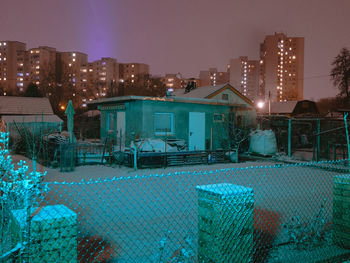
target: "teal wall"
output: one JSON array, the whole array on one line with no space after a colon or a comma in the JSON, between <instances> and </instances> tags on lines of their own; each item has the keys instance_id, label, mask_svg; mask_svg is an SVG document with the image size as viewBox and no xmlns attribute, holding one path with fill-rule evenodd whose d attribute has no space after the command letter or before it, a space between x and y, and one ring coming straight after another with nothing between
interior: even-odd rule
<instances>
[{"instance_id":1,"label":"teal wall","mask_svg":"<svg viewBox=\"0 0 350 263\"><path fill-rule=\"evenodd\" d=\"M223 114L226 121L228 118L229 107L225 105L206 104L202 104L178 102L153 100L133 100L125 103L125 110L101 110L101 139L105 138L107 134L106 127L107 114L111 113L115 116L114 123L114 128L116 131L116 119L117 111L125 111L126 113L125 119L126 123L126 146L129 146L131 141L137 138L165 138L165 136L159 135L155 135L154 118L154 113L173 113L174 117L174 134L167 136L169 138L173 138L185 140L188 144L189 126L189 112L205 112L205 133L206 149L209 149L210 145L211 129L213 134L213 149L224 148L228 148L227 139L228 135L227 128L227 122L214 122L214 113L219 114ZM251 125L256 118L255 111L248 111L244 110L236 112L239 115L245 115L244 119L245 125Z\"/></svg>"}]
</instances>

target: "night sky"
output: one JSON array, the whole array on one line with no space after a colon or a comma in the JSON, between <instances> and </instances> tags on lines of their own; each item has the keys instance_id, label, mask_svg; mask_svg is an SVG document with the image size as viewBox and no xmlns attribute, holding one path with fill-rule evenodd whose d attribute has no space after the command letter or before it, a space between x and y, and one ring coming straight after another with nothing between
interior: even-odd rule
<instances>
[{"instance_id":1,"label":"night sky","mask_svg":"<svg viewBox=\"0 0 350 263\"><path fill-rule=\"evenodd\" d=\"M337 92L329 80L330 64L342 47L350 48L350 1L344 0L139 0L0 0L1 13L0 18L0 39L27 42L27 49L43 45L56 47L58 51L79 51L89 54L89 62L105 56L117 58L119 62L137 62L150 64L151 74L160 74L181 72L185 77L198 77L199 71L214 67L221 71L225 70L230 58L246 55L251 59L259 59L259 45L266 35L272 35L276 32L282 32L292 37L297 36L305 37L305 66L304 97L316 99L329 96L334 96Z\"/></svg>"}]
</instances>

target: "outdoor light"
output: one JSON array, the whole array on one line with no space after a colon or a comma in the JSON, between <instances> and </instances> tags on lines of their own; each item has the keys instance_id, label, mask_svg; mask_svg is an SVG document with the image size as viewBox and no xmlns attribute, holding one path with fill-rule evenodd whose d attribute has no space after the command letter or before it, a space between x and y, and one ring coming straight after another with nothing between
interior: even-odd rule
<instances>
[{"instance_id":1,"label":"outdoor light","mask_svg":"<svg viewBox=\"0 0 350 263\"><path fill-rule=\"evenodd\" d=\"M264 107L264 102L260 101L257 103L257 107L261 109Z\"/></svg>"}]
</instances>

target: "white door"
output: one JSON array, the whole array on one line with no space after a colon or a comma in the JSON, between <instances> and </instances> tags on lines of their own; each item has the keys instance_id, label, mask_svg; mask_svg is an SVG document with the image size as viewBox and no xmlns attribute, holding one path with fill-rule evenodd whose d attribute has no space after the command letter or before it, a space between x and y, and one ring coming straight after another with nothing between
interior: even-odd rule
<instances>
[{"instance_id":1,"label":"white door","mask_svg":"<svg viewBox=\"0 0 350 263\"><path fill-rule=\"evenodd\" d=\"M124 148L125 144L125 134L126 136L125 129L125 112L117 112L117 140L118 140L117 144L119 145L121 141L121 144ZM121 140L120 141L120 136L121 138Z\"/></svg>"},{"instance_id":2,"label":"white door","mask_svg":"<svg viewBox=\"0 0 350 263\"><path fill-rule=\"evenodd\" d=\"M189 150L205 150L205 113L199 112L190 112L189 115Z\"/></svg>"}]
</instances>

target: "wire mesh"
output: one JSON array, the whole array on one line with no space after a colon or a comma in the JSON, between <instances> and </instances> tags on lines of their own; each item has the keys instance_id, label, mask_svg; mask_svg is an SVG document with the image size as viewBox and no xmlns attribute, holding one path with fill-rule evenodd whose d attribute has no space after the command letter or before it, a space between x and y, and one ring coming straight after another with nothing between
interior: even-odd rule
<instances>
[{"instance_id":1,"label":"wire mesh","mask_svg":"<svg viewBox=\"0 0 350 263\"><path fill-rule=\"evenodd\" d=\"M342 182L345 186L341 193L333 191L334 178L348 171L347 160L340 161L252 167L197 171L185 171L162 174L135 175L77 182L50 182L41 184L45 190L33 205L31 212L30 239L29 245L30 262L229 262L316 262L324 260L350 258L350 218L347 212L342 213L344 207L349 206L350 179L345 178ZM23 236L23 208L12 203L2 203L2 253L13 248ZM333 200L336 192L343 203L337 203L338 215L345 218L337 229L345 233L341 237L343 242L334 242ZM24 262L20 252L11 256L19 262Z\"/></svg>"}]
</instances>

